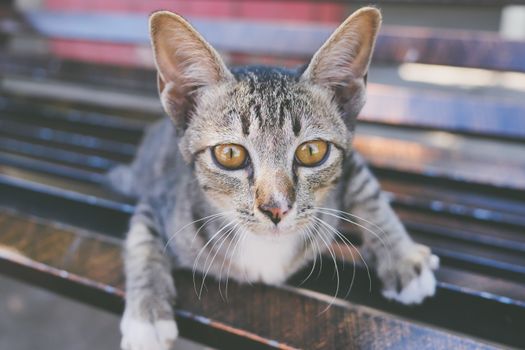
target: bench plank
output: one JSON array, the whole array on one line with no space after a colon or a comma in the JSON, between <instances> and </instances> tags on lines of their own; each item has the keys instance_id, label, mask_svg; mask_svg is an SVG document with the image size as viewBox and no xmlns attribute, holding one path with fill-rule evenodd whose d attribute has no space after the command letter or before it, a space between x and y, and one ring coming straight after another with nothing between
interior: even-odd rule
<instances>
[{"instance_id":1,"label":"bench plank","mask_svg":"<svg viewBox=\"0 0 525 350\"><path fill-rule=\"evenodd\" d=\"M338 301L328 308L331 298L291 288L282 289L268 286L252 286L230 283L227 301L222 300L216 281L206 281L207 291L200 301L194 291L190 272L177 272L178 291L177 317L183 336L195 337L196 322L216 330L212 345L223 349L233 344L252 344L259 348L307 348L311 349L342 348L348 349L369 348L393 349L398 348L422 348L431 344L433 349L493 349L489 345L405 321L371 309ZM0 213L0 271L31 282L31 277L38 274L49 283L53 280L60 280L57 291L74 298L83 299L74 289L77 284L80 289L90 289L103 295L105 300L114 302L110 309L118 313L122 309L123 285L121 255L121 242L96 233L80 230L39 219L26 217L1 208ZM27 275L13 274L25 268ZM83 300L97 305L101 300ZM202 336L197 339L208 343Z\"/></svg>"},{"instance_id":2,"label":"bench plank","mask_svg":"<svg viewBox=\"0 0 525 350\"><path fill-rule=\"evenodd\" d=\"M377 279L370 294L367 274L358 264L355 288L350 295L339 294L334 306L321 314L334 292L333 263L326 259L319 277L304 284L305 289L230 285L227 302L221 300L216 282L207 281L208 291L201 301L194 294L191 273L176 272L180 292L178 316L182 334L215 347L232 348L327 348L394 347L471 348L475 342L421 326L420 322L516 347L525 346L519 325L525 322L524 242L524 157L517 152L524 140L521 116L524 109L521 101L493 99L395 88L370 83L370 104L364 112L365 123L360 124L356 146L372 160L373 168L415 240L428 243L442 259L437 295L418 307L409 308L382 300ZM0 271L118 313L122 311L121 239L135 206L132 200L114 195L101 187L103 172L116 163L130 161L145 125L162 115L156 93L155 74L140 56L148 51L144 27L130 28L119 43L91 41L102 32L83 33L87 41L78 41L72 32L45 39L15 25L10 30L19 34L14 38L0 34L0 38L10 52L0 53L0 70L6 74L1 85L11 93L0 98L0 207L7 207L0 212ZM493 34L389 27L382 34L376 62L415 62L478 66L484 68L523 71L522 62L513 58L523 56L523 43L502 40ZM200 20L195 21L226 51L231 62L258 59L296 62L307 59L334 27L330 25L281 26L271 22L255 23L233 20ZM130 61L112 60L113 64L130 64L129 68L85 64L75 60L90 62L95 56L65 58L72 44L76 49L89 48L88 52L130 52ZM97 15L62 18L54 14L50 18L82 21L73 23L83 31L88 27L86 19L107 20ZM243 37L226 43L221 36L226 30ZM116 27L130 25L130 16L117 17ZM344 259L336 265L348 273L353 267ZM506 151L494 157L493 145L504 145ZM470 47L448 56L448 48ZM486 158L470 150L485 147ZM388 315L362 306L366 305L394 314ZM343 228L353 240L351 225ZM487 165L488 159L500 159L498 164ZM246 32L262 39L255 43ZM288 286L300 286L293 278ZM360 304L355 307L342 299ZM271 36L279 27L279 36ZM298 43L290 49L288 42ZM343 286L351 281L345 277Z\"/></svg>"},{"instance_id":3,"label":"bench plank","mask_svg":"<svg viewBox=\"0 0 525 350\"><path fill-rule=\"evenodd\" d=\"M459 91L449 92L428 90L424 91L374 83L372 75L368 90L368 101L359 118L363 122L381 125L411 127L421 130L440 130L495 138L521 141L525 140L525 104L518 98L493 96L489 93ZM49 67L57 59L31 58L17 56L7 57L0 54L0 70L7 72L13 78L44 73L45 79L41 76L40 81L48 86L65 80L82 84L92 83L98 85L111 84L121 91L135 95L139 90L142 94L143 107L152 106L151 110L137 107L147 113L162 114L156 91L155 72L145 69L116 67L108 65L99 67L98 71L88 64L67 60L61 61L59 68ZM145 119L134 121L129 117L128 127L139 126ZM11 81L7 77L3 85L9 85ZM108 128L119 123L116 119ZM105 120L96 116L92 120ZM137 118L134 114L130 110L130 116ZM0 100L0 106L7 103ZM440 105L439 110L433 107ZM17 109L19 104L13 103ZM60 110L54 113L60 114Z\"/></svg>"},{"instance_id":4,"label":"bench plank","mask_svg":"<svg viewBox=\"0 0 525 350\"><path fill-rule=\"evenodd\" d=\"M498 70L525 71L525 62L521 58L525 56L525 46L522 42L503 39L495 33L476 32L461 30L449 30L409 27L391 27L385 26L378 37L374 58L375 62L411 62L474 67ZM330 35L336 26L316 23L264 22L254 22L245 20L189 18L191 22L206 39L219 50L232 53L243 53L290 57L310 57ZM108 42L132 45L144 45L150 42L146 26L146 14L102 13L89 13L57 12L43 10L34 12L26 12L25 16L31 25L44 35L53 38Z\"/></svg>"},{"instance_id":5,"label":"bench plank","mask_svg":"<svg viewBox=\"0 0 525 350\"><path fill-rule=\"evenodd\" d=\"M350 300L393 312L398 314L444 327L464 331L511 344L522 344L525 339L521 339L512 331L525 314L524 286L512 271L501 270L498 258L488 261L471 260L468 255L461 251L462 247L454 243L458 234L467 229L476 230L475 221L470 224L460 214L456 220L461 224L454 225L450 217L435 216L424 209L420 210L409 206L400 211L402 217L416 240L429 235L440 238L434 244L441 244L448 249L436 251L442 258L443 268L455 271L455 274L439 274L439 295L427 306L420 308L405 308L401 306L388 304L378 294L379 283L374 283L374 295L369 295L366 274L356 280L355 288L350 295ZM0 186L0 192L4 193L2 204L18 208L22 211L97 230L120 237L125 230L132 207L106 193L100 192L95 185L69 184L50 181L41 176L35 180L55 186L55 190L37 188L31 193L26 190L32 178L29 174L25 175L19 171L15 172L10 171L5 174L4 182L7 186ZM502 248L515 252L519 245L522 230L517 230L502 237ZM329 294L334 294L330 286L334 286L334 280L321 279L304 286ZM477 235L462 238L466 242L470 242L466 247L478 245ZM479 313L479 321L474 324L470 323L467 316L473 312ZM13 182L15 174L26 178L26 183ZM503 229L494 222L492 231L497 233ZM63 208L57 217L57 212L47 209L58 207ZM333 276L333 271L329 270L322 273L327 276ZM450 304L456 305L453 309L441 307ZM330 266L332 262L328 259L322 266ZM487 228L486 235L490 238L493 233ZM352 267L348 266L340 271L352 271ZM488 333L480 330L488 328L492 329ZM351 231L351 227L342 227L346 231ZM443 232L443 228L448 224L448 231ZM486 248L496 249L487 243ZM76 192L76 196L70 196L71 191ZM88 220L95 216L100 220ZM343 293L340 298L348 297ZM421 222L427 224L421 228ZM349 279L345 279L343 283L348 283ZM104 204L104 209L98 207ZM485 299L490 295L491 300Z\"/></svg>"}]
</instances>

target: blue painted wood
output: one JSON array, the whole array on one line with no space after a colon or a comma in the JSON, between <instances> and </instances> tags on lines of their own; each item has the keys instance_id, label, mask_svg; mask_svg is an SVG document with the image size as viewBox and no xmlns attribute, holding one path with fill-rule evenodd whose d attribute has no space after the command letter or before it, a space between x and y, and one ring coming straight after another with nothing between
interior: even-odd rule
<instances>
[{"instance_id":1,"label":"blue painted wood","mask_svg":"<svg viewBox=\"0 0 525 350\"><path fill-rule=\"evenodd\" d=\"M525 138L525 102L516 100L491 98L470 95L419 91L371 84L368 90L368 100L360 116L360 120L374 122L381 122L396 125L407 125L433 128L458 132L476 133L495 136L503 136L521 139Z\"/></svg>"}]
</instances>

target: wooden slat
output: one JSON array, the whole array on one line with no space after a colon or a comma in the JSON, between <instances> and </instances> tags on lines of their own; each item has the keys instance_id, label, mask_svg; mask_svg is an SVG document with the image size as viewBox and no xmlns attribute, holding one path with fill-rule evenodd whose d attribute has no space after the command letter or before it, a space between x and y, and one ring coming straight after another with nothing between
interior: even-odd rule
<instances>
[{"instance_id":1,"label":"wooden slat","mask_svg":"<svg viewBox=\"0 0 525 350\"><path fill-rule=\"evenodd\" d=\"M54 148L47 145L40 145L30 142L17 140L16 138L6 138L2 137L0 140L0 152L7 152L24 155L30 155L42 159L52 161L58 161L70 163L74 165L92 168L94 170L98 169L105 170L117 165L117 163L106 158L98 156L87 155L72 151Z\"/></svg>"},{"instance_id":2,"label":"wooden slat","mask_svg":"<svg viewBox=\"0 0 525 350\"><path fill-rule=\"evenodd\" d=\"M525 105L522 100L507 98L500 98L463 92L459 93L438 92L430 90L417 90L379 84L369 84L367 102L360 115L359 120L367 122L418 127L422 129L432 129L470 134L474 134L513 139L525 139Z\"/></svg>"},{"instance_id":3,"label":"wooden slat","mask_svg":"<svg viewBox=\"0 0 525 350\"><path fill-rule=\"evenodd\" d=\"M498 34L493 33L453 30L447 30L411 27L407 28L398 27L396 28L387 28L379 35L374 55L376 62L413 62L468 67L474 67L498 70L525 71L525 64L521 58L525 53L525 43L518 41L508 41L501 38Z\"/></svg>"},{"instance_id":4,"label":"wooden slat","mask_svg":"<svg viewBox=\"0 0 525 350\"><path fill-rule=\"evenodd\" d=\"M420 307L408 308L387 302L378 296L379 286L376 280L371 297L366 279L360 279L356 294L351 293L350 300L417 320L515 347L525 347L525 340L517 326L524 322L523 245L523 221L520 215L523 209L523 175L519 163L507 160L488 176L468 168L487 169L486 159L473 159L472 154L443 146L444 141L458 141L469 127L457 121L458 109L465 111L477 134L513 139L516 147L522 138L519 118L523 108L520 102L480 101L475 98L465 100L441 94L426 94L418 101L418 93L370 84L371 101L383 107L370 114L372 123L360 125L358 145L373 160L374 168L391 196L395 207L416 240L430 244L442 259L437 296ZM0 175L0 204L27 213L119 237L125 232L134 202L109 193L100 187L102 172L117 161L128 160L134 152L141 129L147 122L146 118L133 116L128 120L124 109L109 109L92 113L98 106L87 103L81 105L8 96L0 99ZM210 291L201 302L195 299L190 273L177 273L183 309L176 311L183 334L216 347L233 348L261 348L290 346L314 348L395 347L402 348L423 346L461 348L464 343L427 343L443 336L419 331L419 326L359 306L353 307L339 301L326 314L316 315L326 304L334 286L333 271L323 269L320 279L305 285L308 289L324 292L324 297L304 291L232 285L229 291L229 306L222 304L215 283L206 283ZM116 312L122 312L122 277L105 279L119 269L118 253L109 253L121 242L86 231L4 211L0 216L0 270ZM0 65L11 77L30 76L42 79L42 86L50 88L52 79L88 82L96 89L108 84L156 99L154 74L151 70L102 68L71 62L22 58L18 63L0 53ZM481 35L478 39L459 33L459 39L444 31L395 33L411 37L398 47L388 45L390 38L385 35L386 60L431 62L437 54L444 63L470 58L470 52L460 52L452 57L439 56L444 47L457 45L458 40L474 40L470 50L479 56L468 64L487 65L492 53L479 52L485 46L502 52L520 53L521 44L495 41L493 36ZM419 130L447 129L455 134L441 134L442 138L411 137L398 139L377 132L376 125L398 127L400 123ZM490 116L509 115L505 124L477 123L476 114L482 113L487 121ZM399 323L411 330L401 336L411 337L415 344L397 338ZM61 260L51 255L49 245L56 244L58 254L64 254L63 246L71 246ZM494 62L489 68L505 67L515 69L512 60ZM454 172L448 169L470 170L468 176ZM312 44L311 35L297 47ZM101 122L108 129L100 131L93 127ZM435 105L448 107L435 114ZM502 181L501 172L514 175ZM423 122L412 122L424 114ZM310 54L291 53L299 58ZM424 146L409 147L416 141ZM343 285L351 280L345 275ZM101 267L108 264L108 273Z\"/></svg>"},{"instance_id":5,"label":"wooden slat","mask_svg":"<svg viewBox=\"0 0 525 350\"><path fill-rule=\"evenodd\" d=\"M107 152L117 153L129 157L133 157L135 150L135 144L119 142L103 139L93 136L47 128L42 128L35 126L20 123L16 121L0 119L0 132L22 138L32 138L43 141L51 140L55 143L80 147L87 149L95 149Z\"/></svg>"},{"instance_id":6,"label":"wooden slat","mask_svg":"<svg viewBox=\"0 0 525 350\"><path fill-rule=\"evenodd\" d=\"M11 155L7 152L5 160L24 166L36 166L40 164L39 170L58 174L62 168L53 166L53 162L71 167L78 167L78 160L94 158L103 161L92 169L99 172L108 169L109 164L114 164L115 157L108 154L100 155L107 151L122 153L118 161L127 161L135 151L135 144L120 143L112 137L107 141L107 135L97 133L97 129L85 130L86 122L81 118L68 117L67 113L59 119L43 115L38 111L43 110L54 111L40 104L30 107L26 102L25 107L20 113L29 113L29 117L21 115L19 119L17 109L7 110L14 115L3 122L3 140L5 151L10 152L9 145L21 143L26 146L26 152L22 149L16 151ZM377 131L360 128L358 132L357 145L371 160L376 167L390 166L400 171L426 172L429 178L447 175L451 168L458 170L458 165L473 175L464 177L462 181L471 181L481 175L487 179L487 174L470 170L473 161L486 172L488 168L485 162L486 156L474 158L467 152L465 156L457 152L455 144L462 139L455 138L451 148L436 146L424 134L409 142L401 139L397 141L386 136L367 136ZM520 159L509 154L505 154L508 160L492 167L497 170L489 178L494 180L487 182L493 185L502 182L500 174L501 166L509 167L513 171L505 171L516 175L509 177L518 189L522 180ZM125 140L131 137L136 143L139 138L140 126L134 126L133 119L128 126L124 118L105 115L105 119L109 129L121 127L129 130L130 136L123 135ZM471 208L462 204L463 211L471 211L473 216L481 218L481 214L501 216L496 208L480 206L479 199L468 195L465 199L472 198L471 202L477 205ZM431 198L437 193L444 194L442 190L434 191L430 190L427 197L421 200L434 208L441 203L443 210L448 210L447 202L453 203L458 199ZM68 159L61 147L73 145L70 141L78 144L76 152L80 149L85 155L78 154L78 159ZM68 123L67 130L56 130L50 125L35 126L43 122L39 119ZM35 152L43 148L48 151L42 159L38 158L34 164L23 155L31 156L34 147ZM519 213L521 208L514 209L515 218L509 216L509 220L520 219ZM449 208L458 212L459 207L456 203ZM463 147L467 150L479 148L476 143L473 147ZM485 202L490 201L492 206L497 203L490 197ZM418 190L418 196L424 195L425 191ZM502 216L508 216L508 207ZM73 108L74 116L78 115L78 111ZM46 158L50 161L49 165L44 164ZM388 164L383 164L383 159L388 159ZM462 191L456 185L454 191ZM57 123L54 127L65 128ZM87 173L81 178L90 178ZM448 174L454 179L456 174ZM78 146L87 146L79 149ZM29 146L33 142L35 146Z\"/></svg>"},{"instance_id":7,"label":"wooden slat","mask_svg":"<svg viewBox=\"0 0 525 350\"><path fill-rule=\"evenodd\" d=\"M377 62L413 62L474 67L498 70L525 71L525 64L521 57L525 57L525 43L502 39L497 34L457 30L446 30L410 27L384 27L379 35L374 58ZM310 57L328 37L335 28L335 25L255 22L236 20L189 18L195 27L220 51L280 56ZM43 11L26 13L28 21L43 35L56 38L131 44L148 44L149 38L146 26L146 14L96 13L86 14Z\"/></svg>"},{"instance_id":8,"label":"wooden slat","mask_svg":"<svg viewBox=\"0 0 525 350\"><path fill-rule=\"evenodd\" d=\"M14 206L25 212L28 212L27 202L31 203L35 202L42 205L44 209L39 208L28 211L44 216L48 215L57 220L64 221L76 224L89 221L88 226L93 224L93 220L88 219L92 217L98 217L103 224L96 229L109 230L113 232L117 235L122 234L125 230L127 214L115 222L115 213L106 213L97 211L98 204L94 200L94 196L97 192L86 188L83 195L79 193L79 189L71 188L70 190L77 191L76 197L69 196L68 203L61 201L61 197L70 192L61 193L56 191L62 188L66 188L65 184L55 183L55 190L51 194L55 199L50 203L48 198L49 188L45 189L37 189L30 193L22 196L20 191L10 192L4 192L8 189L12 189L17 185L19 189L30 188L27 182L24 184L13 182L13 178L11 175L11 181L6 182L7 187L0 188L6 195L3 199L6 200L8 205L13 206L14 199L22 201L24 196L26 199L26 204ZM58 207L64 208L62 211L63 217L53 217L56 211L46 212L44 208L55 208ZM83 207L79 207L77 199L85 203ZM111 205L112 208L118 208L118 204ZM19 176L20 172L16 174L15 181ZM490 290L490 285L486 286L486 290ZM38 182L43 181L41 177ZM37 195L37 193L44 193L41 195ZM97 197L102 196L97 193Z\"/></svg>"},{"instance_id":9,"label":"wooden slat","mask_svg":"<svg viewBox=\"0 0 525 350\"><path fill-rule=\"evenodd\" d=\"M372 291L369 290L369 280L365 269L357 268L353 286L351 283L353 270L351 265L337 264L338 271L347 277L341 280L338 296L342 298L346 298L353 303L366 305L405 317L419 320L452 330L481 335L481 337L519 348L525 347L525 338L521 331L521 325L525 320L524 311L525 303L519 300L523 298L524 285L496 277L488 277L483 274L450 266L444 266L437 271L437 276L440 281L440 287L434 297L425 301L423 305L408 308L397 303L387 301L381 297L378 289L379 281L372 276ZM304 278L309 272L308 270L291 281L292 285L299 285L304 288L311 289L329 295L334 295L336 280L334 276L335 269L330 257L326 257L322 264L322 273L317 275L318 270L314 270L313 277L304 282ZM497 288L500 293L480 292L491 288ZM515 299L500 296L508 292L512 294Z\"/></svg>"},{"instance_id":10,"label":"wooden slat","mask_svg":"<svg viewBox=\"0 0 525 350\"><path fill-rule=\"evenodd\" d=\"M195 294L190 273L181 272L176 275L178 289L177 316L183 336L195 337L196 322L215 331L214 347L226 348L230 345L219 341L225 339L236 344L255 345L259 348L307 348L311 349L342 348L348 349L361 348L418 348L431 346L435 349L491 349L488 345L401 320L373 310L339 301L327 308L329 300L317 294L291 289L281 289L265 286L242 286L230 282L227 302L221 299L217 284L211 280L206 282L208 290L199 301ZM75 292L75 288L94 290L117 302L112 309L119 312L122 308L123 280L120 256L120 242L88 232L73 232L71 228L57 226L44 221L28 218L3 210L0 214L0 270L5 273L8 266L17 266L19 271L26 271L26 275L18 275L17 278L28 279L34 274L47 275L49 280L58 279L60 292L81 299L82 295ZM199 336L198 341L208 341Z\"/></svg>"},{"instance_id":11,"label":"wooden slat","mask_svg":"<svg viewBox=\"0 0 525 350\"><path fill-rule=\"evenodd\" d=\"M471 183L489 184L495 186L516 189L525 189L525 177L523 171L525 162L520 143L510 142L503 143L500 139L493 140L454 133L432 132L423 132L392 125L393 133L378 125L363 124L358 126L355 147L368 158L374 166L393 170L423 174L432 177L441 177ZM95 150L94 156L102 156L109 159L118 159L123 162L130 159L134 154L136 145L141 135L141 126L146 124L145 120L139 122L132 118L127 124L125 117L117 114L113 119L109 114L105 117L107 126L98 128L80 118L66 117L49 117L38 111L43 108L41 104L31 107L29 100L23 110L19 111L14 107L5 108L5 115L0 106L0 134L12 139L11 143L23 140L35 140L40 143L51 142L60 147L68 145L82 148L86 151ZM153 121L158 116L152 111L143 113ZM510 127L517 122L506 127L509 129L522 130L518 127ZM497 160L491 164L486 162L488 158ZM506 152L497 151L503 146ZM73 107L73 116L78 113ZM53 113L51 107L46 113ZM486 151L480 152L482 146Z\"/></svg>"},{"instance_id":12,"label":"wooden slat","mask_svg":"<svg viewBox=\"0 0 525 350\"><path fill-rule=\"evenodd\" d=\"M0 165L0 205L16 209L22 212L48 218L60 222L71 224L93 230L97 230L116 237L122 237L128 228L129 217L134 212L134 204L132 200L110 192L106 189L92 183L87 183L53 175L53 176L4 165ZM94 220L85 220L89 217L98 219Z\"/></svg>"},{"instance_id":13,"label":"wooden slat","mask_svg":"<svg viewBox=\"0 0 525 350\"><path fill-rule=\"evenodd\" d=\"M122 217L120 223L116 225L116 228L111 226L113 225L112 221L107 219L103 219L103 215L99 212L100 213L93 213L93 210L96 209L97 203L92 201L93 196L91 196L97 192L86 189L91 195L85 194L86 198L85 203L91 202L91 207L95 203L95 208L83 207L76 210L72 212L68 211L63 213L67 220L70 220L71 223L76 224L82 223L84 226L88 220L90 223L94 220L89 220L90 217L99 217L103 222L104 220L104 225L98 227L99 229L103 229L106 233L109 230L114 230L114 234L119 235L126 230L121 226L126 225L127 220L126 217ZM476 282L479 288L476 293L474 298L478 298L484 295L489 295L486 293L494 293L494 297L497 298L513 300L509 298L521 298L519 290L515 288L506 290L502 288L502 284L492 283L487 284L485 283ZM470 282L466 286L463 282L463 280L448 280L448 283L455 282L450 285L458 289L461 286L464 286L460 288L467 288L473 291L477 288ZM473 267L479 270L481 269L486 276L487 271L486 268L488 266L483 267L483 265L477 265L476 262L468 261L462 263L462 268L468 268ZM28 196L28 200L32 200L42 204L45 207L49 207L48 200L44 197L40 196L36 196L36 193L31 194L33 195ZM76 206L74 202L69 201L68 204L57 202L54 203L53 207L59 206L65 208L71 209ZM13 192L9 197L12 199L6 203L13 202L12 198L20 199L21 196L19 192ZM502 331L493 331L491 336L500 336ZM42 215L50 215L48 214L42 213L42 209L35 211L35 214ZM443 258L443 266L448 268L448 261ZM27 212L27 206L19 206L20 210ZM504 277L505 273L501 273L496 277L500 279ZM512 279L507 282L501 282L504 284L513 284ZM450 300L447 301L443 300L440 302L447 303L456 303ZM481 310L485 308L480 305L477 305L476 308ZM115 214L111 214L111 217L114 223ZM71 217L76 217L76 221L71 221ZM424 321L428 322L433 322L431 318ZM368 285L366 281L362 281L363 285ZM509 244L512 237L510 236L505 239L509 239ZM504 293L503 295L497 296L498 292L500 293ZM117 203L111 206L117 208ZM407 222L409 228L411 228L410 223L411 222ZM506 317L504 312L500 317ZM346 271L351 271L351 268L347 268ZM378 287L377 283L374 288L375 289L379 288ZM60 220L64 221L64 218L57 218ZM83 215L74 214L79 212ZM375 302L376 301L381 298L375 298ZM401 217L405 218L404 213ZM414 237L418 238L418 234ZM442 286L441 281L439 286ZM329 272L326 274L331 275ZM61 187L65 187L63 184ZM441 225L438 222L437 225ZM440 250L438 253L442 253ZM443 280L447 282L447 279ZM130 212L126 209L125 211ZM469 313L465 310L464 312ZM60 196L60 193L57 194ZM514 316L511 318L514 319ZM446 323L443 325L446 326ZM2 190L0 187L0 191ZM13 205L13 203L9 205ZM509 293L511 294L504 294Z\"/></svg>"},{"instance_id":14,"label":"wooden slat","mask_svg":"<svg viewBox=\"0 0 525 350\"><path fill-rule=\"evenodd\" d=\"M521 227L506 227L493 221L483 220L470 220L463 215L447 215L441 212L416 211L407 206L403 207L397 205L396 212L408 226L416 228L427 227L427 232L430 228L437 234L439 233L444 236L450 236L456 239L472 242L476 244L485 244L492 247L500 247L520 252L525 250L525 236Z\"/></svg>"},{"instance_id":15,"label":"wooden slat","mask_svg":"<svg viewBox=\"0 0 525 350\"><path fill-rule=\"evenodd\" d=\"M525 103L517 98L500 98L464 92L447 93L429 90L425 91L373 83L368 85L368 100L360 116L360 121L370 124L410 127L422 130L441 130L472 135L478 135L500 139L517 140L525 140ZM2 57L0 53L0 68L12 77L32 75L36 71L40 72L45 71L46 79L41 79L42 84L54 84L61 80L74 81L84 85L88 81L97 85L111 84L120 90L135 96L139 90L145 103L142 109L157 116L163 115L158 102L154 72L147 70L118 68L115 74L113 66L99 66L98 70L89 65L70 61L62 61L59 70L48 67L45 60L31 59L17 57L5 58L10 64L2 64ZM139 125L144 120L137 120L134 125ZM128 124L133 127L131 117ZM25 69L17 69L18 64ZM142 84L130 83L134 80ZM441 108L434 108L437 104ZM148 108L155 105L154 109ZM17 90L18 95L22 92Z\"/></svg>"},{"instance_id":16,"label":"wooden slat","mask_svg":"<svg viewBox=\"0 0 525 350\"><path fill-rule=\"evenodd\" d=\"M358 132L354 143L356 149L367 158L374 167L395 170L408 173L425 175L429 177L453 179L460 182L478 184L489 184L496 187L520 190L525 189L525 173L523 172L524 160L519 149L523 146L515 145L508 148L503 147L499 148L497 142L486 143L485 146L493 144L493 148L488 147L485 153L481 153L479 149L468 148L469 145L481 147L479 142L469 142L465 139L452 134L436 134L434 140L428 135L414 133L415 139L400 137L389 137L384 134L379 136L373 132L366 132L362 127ZM497 150L505 150L509 152L502 153Z\"/></svg>"}]
</instances>

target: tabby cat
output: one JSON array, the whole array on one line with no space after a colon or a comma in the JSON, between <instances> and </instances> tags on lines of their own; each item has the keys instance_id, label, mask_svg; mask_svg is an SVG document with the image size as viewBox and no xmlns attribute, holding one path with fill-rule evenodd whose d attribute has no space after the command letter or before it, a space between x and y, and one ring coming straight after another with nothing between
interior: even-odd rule
<instances>
[{"instance_id":1,"label":"tabby cat","mask_svg":"<svg viewBox=\"0 0 525 350\"><path fill-rule=\"evenodd\" d=\"M158 74L158 84L162 105L170 118L153 125L148 131L135 159L129 166L119 166L110 172L109 179L115 189L139 198L125 244L126 304L121 324L123 349L170 349L178 333L171 306L176 294L171 271L173 267L192 269L222 280L229 278L241 282L283 283L287 278L313 260L339 233L334 229L340 221L355 221L363 236L362 254L373 266L382 283L384 296L406 304L417 303L434 294L436 282L433 273L439 261L428 248L413 242L381 191L377 181L351 145L357 116L365 102L366 77L375 41L381 22L380 11L367 7L359 10L345 20L315 54L307 66L296 70L262 66L228 69L217 53L187 21L173 13L161 11L150 16L151 37Z\"/></svg>"}]
</instances>

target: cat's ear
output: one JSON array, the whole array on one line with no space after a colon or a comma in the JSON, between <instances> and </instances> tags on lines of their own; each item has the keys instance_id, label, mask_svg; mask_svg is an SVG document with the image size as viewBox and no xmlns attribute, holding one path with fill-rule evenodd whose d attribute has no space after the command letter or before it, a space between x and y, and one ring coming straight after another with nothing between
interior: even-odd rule
<instances>
[{"instance_id":1,"label":"cat's ear","mask_svg":"<svg viewBox=\"0 0 525 350\"><path fill-rule=\"evenodd\" d=\"M158 85L161 102L166 112L174 121L178 127L185 128L194 106L195 95L199 89L216 84L223 81L233 80L233 76L213 47L182 17L167 11L154 12L150 17L150 32L155 61L158 71Z\"/></svg>"},{"instance_id":2,"label":"cat's ear","mask_svg":"<svg viewBox=\"0 0 525 350\"><path fill-rule=\"evenodd\" d=\"M302 78L333 90L337 101L345 118L347 125L352 126L366 99L365 91L367 74L377 34L381 24L381 15L378 9L371 7L365 7L355 12L342 23L315 54L303 74Z\"/></svg>"}]
</instances>

